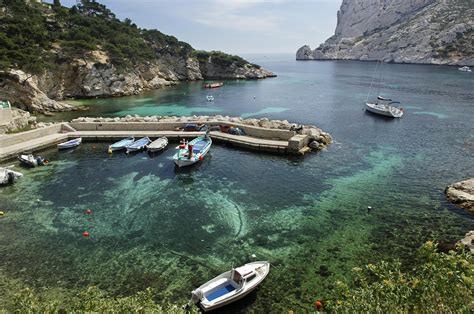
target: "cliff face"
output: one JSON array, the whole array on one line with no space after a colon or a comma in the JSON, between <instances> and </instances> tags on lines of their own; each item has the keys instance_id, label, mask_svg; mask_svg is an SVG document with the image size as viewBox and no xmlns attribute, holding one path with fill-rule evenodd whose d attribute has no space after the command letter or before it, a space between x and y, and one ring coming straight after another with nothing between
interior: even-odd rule
<instances>
[{"instance_id":1,"label":"cliff face","mask_svg":"<svg viewBox=\"0 0 474 314\"><path fill-rule=\"evenodd\" d=\"M442 0L344 0L338 13L338 20L335 34L315 50L306 45L297 50L296 59L301 60L347 59L362 60L382 60L386 62L461 65L474 65L474 7L471 0L446 1Z\"/></svg>"}]
</instances>

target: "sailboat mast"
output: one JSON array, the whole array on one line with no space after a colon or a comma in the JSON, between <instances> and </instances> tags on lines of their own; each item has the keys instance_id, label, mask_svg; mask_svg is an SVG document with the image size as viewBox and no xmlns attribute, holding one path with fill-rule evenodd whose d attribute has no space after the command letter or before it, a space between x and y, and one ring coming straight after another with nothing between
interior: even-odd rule
<instances>
[{"instance_id":1,"label":"sailboat mast","mask_svg":"<svg viewBox=\"0 0 474 314\"><path fill-rule=\"evenodd\" d=\"M380 92L382 81L381 82L383 68L382 66L382 62L380 62L380 66L379 79L378 90L377 97L382 95L379 94L381 93Z\"/></svg>"}]
</instances>

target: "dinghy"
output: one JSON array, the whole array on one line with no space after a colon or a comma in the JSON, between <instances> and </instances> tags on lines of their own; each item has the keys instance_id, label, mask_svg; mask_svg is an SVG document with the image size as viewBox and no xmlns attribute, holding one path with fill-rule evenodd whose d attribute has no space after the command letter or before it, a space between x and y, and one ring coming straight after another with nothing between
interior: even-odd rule
<instances>
[{"instance_id":1,"label":"dinghy","mask_svg":"<svg viewBox=\"0 0 474 314\"><path fill-rule=\"evenodd\" d=\"M212 279L191 292L191 299L188 304L188 307L195 303L205 311L210 311L229 304L242 298L254 290L265 278L268 274L270 269L270 263L267 261L252 262L226 272Z\"/></svg>"},{"instance_id":2,"label":"dinghy","mask_svg":"<svg viewBox=\"0 0 474 314\"><path fill-rule=\"evenodd\" d=\"M8 168L6 168L0 167L0 185L2 185L13 184L17 179L22 177L23 175L22 173L14 171Z\"/></svg>"},{"instance_id":3,"label":"dinghy","mask_svg":"<svg viewBox=\"0 0 474 314\"><path fill-rule=\"evenodd\" d=\"M116 151L124 149L135 141L134 137L129 137L116 142L109 146L109 151Z\"/></svg>"},{"instance_id":4,"label":"dinghy","mask_svg":"<svg viewBox=\"0 0 474 314\"><path fill-rule=\"evenodd\" d=\"M189 166L203 160L204 157L208 152L212 144L212 140L209 136L207 131L206 136L196 138L191 141L187 143L185 142L176 147L178 150L173 157L175 164L179 167Z\"/></svg>"},{"instance_id":5,"label":"dinghy","mask_svg":"<svg viewBox=\"0 0 474 314\"><path fill-rule=\"evenodd\" d=\"M126 152L127 154L131 152L142 150L144 149L146 145L150 143L151 141L148 137L144 137L140 139L135 141L126 147Z\"/></svg>"},{"instance_id":6,"label":"dinghy","mask_svg":"<svg viewBox=\"0 0 474 314\"><path fill-rule=\"evenodd\" d=\"M167 138L163 136L163 137L157 139L150 143L151 144L146 145L147 150L152 153L155 152L163 150L168 144L168 140Z\"/></svg>"},{"instance_id":7,"label":"dinghy","mask_svg":"<svg viewBox=\"0 0 474 314\"><path fill-rule=\"evenodd\" d=\"M59 150L72 148L75 147L79 146L82 142L82 138L75 138L77 139L69 140L69 141L58 144L57 146Z\"/></svg>"},{"instance_id":8,"label":"dinghy","mask_svg":"<svg viewBox=\"0 0 474 314\"><path fill-rule=\"evenodd\" d=\"M18 155L18 159L20 162L20 164L31 168L48 163L48 160L41 157L40 156L36 157L32 154L20 154L22 155Z\"/></svg>"}]
</instances>

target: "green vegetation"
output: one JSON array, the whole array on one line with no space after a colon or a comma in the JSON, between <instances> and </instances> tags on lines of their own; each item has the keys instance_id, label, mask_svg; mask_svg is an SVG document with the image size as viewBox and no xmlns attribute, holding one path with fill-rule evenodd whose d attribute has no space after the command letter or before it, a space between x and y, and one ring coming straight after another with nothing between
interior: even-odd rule
<instances>
[{"instance_id":1,"label":"green vegetation","mask_svg":"<svg viewBox=\"0 0 474 314\"><path fill-rule=\"evenodd\" d=\"M404 270L399 261L385 261L375 264L369 264L363 268L353 268L354 278L348 283L336 282L331 290L326 291L322 303L322 311L350 313L435 313L439 312L450 313L470 313L474 308L474 261L471 253L459 245L455 251L444 253L437 252L437 245L432 242L428 242L418 250L411 270ZM14 296L9 304L4 306L5 310L21 313L96 312L142 312L175 313L182 312L179 307L184 300L155 303L159 296L150 288L130 296L112 296L93 286L85 289L72 297L60 296L56 293L55 297L45 289L38 290L26 289ZM193 307L189 310L198 313L197 307Z\"/></svg>"},{"instance_id":2,"label":"green vegetation","mask_svg":"<svg viewBox=\"0 0 474 314\"><path fill-rule=\"evenodd\" d=\"M240 57L235 55L231 55L218 51L213 51L209 52L205 51L194 51L192 56L197 58L200 63L205 63L209 61L213 63L218 64L224 66L229 66L234 63L240 67L250 63L244 59ZM254 67L260 68L260 66L253 64L249 64Z\"/></svg>"},{"instance_id":3,"label":"green vegetation","mask_svg":"<svg viewBox=\"0 0 474 314\"><path fill-rule=\"evenodd\" d=\"M437 252L437 245L432 242L428 242L418 250L414 268L408 271L403 271L401 263L397 261L370 264L363 268L354 268L354 279L349 283L337 282L330 298L326 306L328 310L337 312L394 313L434 313L438 312L449 313L466 313L474 311L474 259L470 252L461 247L457 247L457 251L446 253Z\"/></svg>"},{"instance_id":4,"label":"green vegetation","mask_svg":"<svg viewBox=\"0 0 474 314\"><path fill-rule=\"evenodd\" d=\"M93 0L82 0L70 9L62 7L59 0L50 5L22 0L0 0L0 70L11 68L17 68L33 74L39 73L45 69L53 68L77 58L82 58L94 50L104 50L110 58L110 62L119 68L126 69L146 61L152 61L166 55L171 55L185 58L194 54L194 50L189 44L155 30L140 29L129 19L121 21L105 6ZM241 66L248 63L242 58L225 54L221 52L211 52L212 59L221 64L228 64L235 61Z\"/></svg>"}]
</instances>

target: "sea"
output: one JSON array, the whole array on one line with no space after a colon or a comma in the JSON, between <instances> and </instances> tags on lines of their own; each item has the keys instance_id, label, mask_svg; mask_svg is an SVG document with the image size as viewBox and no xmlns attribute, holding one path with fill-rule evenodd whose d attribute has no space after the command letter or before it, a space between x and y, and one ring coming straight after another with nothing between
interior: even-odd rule
<instances>
[{"instance_id":1,"label":"sea","mask_svg":"<svg viewBox=\"0 0 474 314\"><path fill-rule=\"evenodd\" d=\"M271 261L271 271L259 288L247 297L222 310L230 312L277 312L311 310L315 300L330 298L336 281L350 281L353 268L386 260L400 260L405 270L414 264L417 248L430 239L447 248L474 227L474 216L448 203L444 195L445 186L474 176L474 74L458 71L456 67L400 64L384 64L382 80L374 76L376 63L353 61L298 61L290 54L244 55L250 61L274 72L278 77L259 80L225 80L222 89L204 89L203 84L211 81L188 82L129 97L75 101L88 106L91 110L58 114L53 117L38 117L42 121L60 121L82 116L110 117L132 115L217 115L287 120L292 123L316 125L333 136L334 142L322 151L303 156L274 155L214 144L205 159L194 167L179 169L173 165L174 142L162 153L151 156L144 152L128 155L121 153L107 154L107 142L88 142L73 150L58 152L54 147L38 153L51 161L48 166L21 170L25 176L14 185L0 189L0 209L7 214L0 221L0 291L0 305L26 287L65 296L95 285L111 296L128 296L152 286L156 302L186 303L192 290L220 273L256 259ZM406 115L399 119L387 119L364 111L364 103L379 94L399 101ZM212 95L215 101L207 101L206 95Z\"/></svg>"}]
</instances>

